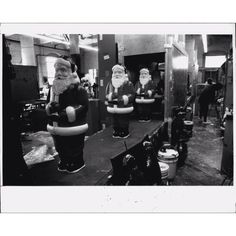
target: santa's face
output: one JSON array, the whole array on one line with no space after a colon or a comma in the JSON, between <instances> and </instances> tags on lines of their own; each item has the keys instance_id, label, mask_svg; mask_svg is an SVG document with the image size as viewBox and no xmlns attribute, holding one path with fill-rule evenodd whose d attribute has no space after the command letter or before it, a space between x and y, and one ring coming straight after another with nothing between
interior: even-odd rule
<instances>
[{"instance_id":1,"label":"santa's face","mask_svg":"<svg viewBox=\"0 0 236 236\"><path fill-rule=\"evenodd\" d=\"M140 82L143 86L148 83L149 79L150 81L150 76L148 71L143 71L141 72L140 73L140 77L139 78Z\"/></svg>"},{"instance_id":2,"label":"santa's face","mask_svg":"<svg viewBox=\"0 0 236 236\"><path fill-rule=\"evenodd\" d=\"M116 79L121 79L124 75L124 71L120 69L115 69L113 72L112 77Z\"/></svg>"},{"instance_id":3,"label":"santa's face","mask_svg":"<svg viewBox=\"0 0 236 236\"><path fill-rule=\"evenodd\" d=\"M114 70L112 76L112 84L115 88L119 88L123 84L125 80L124 79L124 71L118 68Z\"/></svg>"},{"instance_id":4,"label":"santa's face","mask_svg":"<svg viewBox=\"0 0 236 236\"><path fill-rule=\"evenodd\" d=\"M72 78L72 73L71 68L69 68L66 66L62 64L56 64L55 67L55 79L54 79L52 88L54 93L57 95L58 95L64 92L71 83L72 81L71 76Z\"/></svg>"},{"instance_id":5,"label":"santa's face","mask_svg":"<svg viewBox=\"0 0 236 236\"><path fill-rule=\"evenodd\" d=\"M55 79L67 79L72 73L71 68L68 67L62 64L57 64L55 67Z\"/></svg>"},{"instance_id":6,"label":"santa's face","mask_svg":"<svg viewBox=\"0 0 236 236\"><path fill-rule=\"evenodd\" d=\"M144 78L149 78L150 74L149 76L149 72L145 71L144 71L140 73L140 78L146 79Z\"/></svg>"}]
</instances>

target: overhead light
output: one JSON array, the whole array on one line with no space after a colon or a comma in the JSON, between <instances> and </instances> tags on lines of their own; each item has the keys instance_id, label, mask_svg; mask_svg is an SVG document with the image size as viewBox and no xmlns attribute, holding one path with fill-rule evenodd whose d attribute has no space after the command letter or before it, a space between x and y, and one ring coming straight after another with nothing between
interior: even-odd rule
<instances>
[{"instance_id":1,"label":"overhead light","mask_svg":"<svg viewBox=\"0 0 236 236\"><path fill-rule=\"evenodd\" d=\"M207 46L207 35L203 34L202 37L203 45L204 53L206 53L208 51Z\"/></svg>"},{"instance_id":2,"label":"overhead light","mask_svg":"<svg viewBox=\"0 0 236 236\"><path fill-rule=\"evenodd\" d=\"M37 34L24 34L35 38L36 38L48 41L59 43L67 45L70 45L70 42L61 40L56 38L50 37L52 36Z\"/></svg>"},{"instance_id":3,"label":"overhead light","mask_svg":"<svg viewBox=\"0 0 236 236\"><path fill-rule=\"evenodd\" d=\"M67 45L70 45L70 42L68 41L61 40L47 35L35 34L30 34L32 35L27 35L29 36L37 38L48 41L59 43ZM79 48L81 48L94 51L98 51L98 48L97 47L93 47L85 45L79 45Z\"/></svg>"}]
</instances>

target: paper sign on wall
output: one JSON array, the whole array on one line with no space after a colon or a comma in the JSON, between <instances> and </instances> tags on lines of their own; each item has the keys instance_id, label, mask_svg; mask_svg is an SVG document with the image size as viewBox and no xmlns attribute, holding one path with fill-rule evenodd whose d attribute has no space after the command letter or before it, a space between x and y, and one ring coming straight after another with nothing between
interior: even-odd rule
<instances>
[{"instance_id":1,"label":"paper sign on wall","mask_svg":"<svg viewBox=\"0 0 236 236\"><path fill-rule=\"evenodd\" d=\"M104 60L108 60L110 58L109 55L105 55L104 58Z\"/></svg>"}]
</instances>

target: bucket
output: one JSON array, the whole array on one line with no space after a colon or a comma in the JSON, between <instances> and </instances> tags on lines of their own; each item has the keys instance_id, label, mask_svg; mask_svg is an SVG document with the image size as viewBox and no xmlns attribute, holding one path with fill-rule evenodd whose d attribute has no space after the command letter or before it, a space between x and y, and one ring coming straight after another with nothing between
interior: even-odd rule
<instances>
[{"instance_id":1,"label":"bucket","mask_svg":"<svg viewBox=\"0 0 236 236\"><path fill-rule=\"evenodd\" d=\"M193 116L192 108L188 106L186 109L186 120L192 120Z\"/></svg>"},{"instance_id":2,"label":"bucket","mask_svg":"<svg viewBox=\"0 0 236 236\"><path fill-rule=\"evenodd\" d=\"M187 135L187 137L190 137L188 138L192 137L193 122L194 121L185 120L184 123L184 128Z\"/></svg>"},{"instance_id":3,"label":"bucket","mask_svg":"<svg viewBox=\"0 0 236 236\"><path fill-rule=\"evenodd\" d=\"M157 156L158 161L162 162L169 165L168 179L171 180L173 180L176 174L177 164L179 153L170 145L165 145L163 146L162 146L158 153L158 158Z\"/></svg>"},{"instance_id":4,"label":"bucket","mask_svg":"<svg viewBox=\"0 0 236 236\"><path fill-rule=\"evenodd\" d=\"M185 128L188 130L192 130L193 128L193 121L185 120L184 123Z\"/></svg>"},{"instance_id":5,"label":"bucket","mask_svg":"<svg viewBox=\"0 0 236 236\"><path fill-rule=\"evenodd\" d=\"M169 165L163 162L158 162L160 167L161 173L161 178L162 180L167 179L169 171Z\"/></svg>"}]
</instances>

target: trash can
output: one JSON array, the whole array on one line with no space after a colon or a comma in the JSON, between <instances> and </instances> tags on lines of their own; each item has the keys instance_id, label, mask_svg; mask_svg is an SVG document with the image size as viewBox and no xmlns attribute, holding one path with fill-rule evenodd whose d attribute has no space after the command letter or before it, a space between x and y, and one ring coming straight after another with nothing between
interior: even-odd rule
<instances>
[{"instance_id":1,"label":"trash can","mask_svg":"<svg viewBox=\"0 0 236 236\"><path fill-rule=\"evenodd\" d=\"M162 180L164 180L168 178L169 169L169 165L163 162L158 162L160 167L161 172L161 176Z\"/></svg>"},{"instance_id":2,"label":"trash can","mask_svg":"<svg viewBox=\"0 0 236 236\"><path fill-rule=\"evenodd\" d=\"M185 120L184 123L184 129L186 134L188 138L192 137L193 123L193 121Z\"/></svg>"},{"instance_id":3,"label":"trash can","mask_svg":"<svg viewBox=\"0 0 236 236\"><path fill-rule=\"evenodd\" d=\"M165 163L169 165L168 179L171 180L173 180L176 174L177 164L179 154L174 148L174 147L168 144L169 145L163 145L158 152L158 161Z\"/></svg>"}]
</instances>

